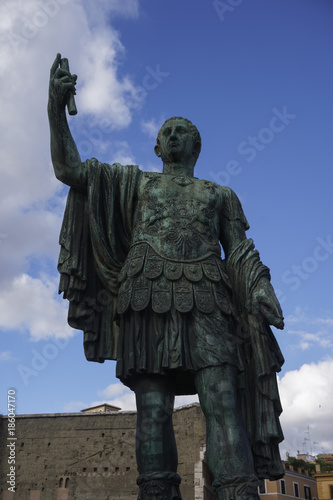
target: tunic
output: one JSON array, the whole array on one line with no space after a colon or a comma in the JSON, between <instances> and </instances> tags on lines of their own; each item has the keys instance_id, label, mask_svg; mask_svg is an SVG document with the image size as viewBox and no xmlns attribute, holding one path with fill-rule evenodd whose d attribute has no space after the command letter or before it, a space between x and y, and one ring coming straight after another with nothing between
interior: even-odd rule
<instances>
[{"instance_id":1,"label":"tunic","mask_svg":"<svg viewBox=\"0 0 333 500\"><path fill-rule=\"evenodd\" d=\"M139 373L166 374L173 379L176 394L196 393L192 373L204 367L230 363L240 368L232 314L231 286L221 257L220 228L225 218L240 218L247 229L247 223L238 200L231 190L207 181L182 176L142 172L138 181L133 236L128 256L118 278L120 285L117 304L120 328L118 344L116 375L126 384L130 386L132 377Z\"/></svg>"}]
</instances>

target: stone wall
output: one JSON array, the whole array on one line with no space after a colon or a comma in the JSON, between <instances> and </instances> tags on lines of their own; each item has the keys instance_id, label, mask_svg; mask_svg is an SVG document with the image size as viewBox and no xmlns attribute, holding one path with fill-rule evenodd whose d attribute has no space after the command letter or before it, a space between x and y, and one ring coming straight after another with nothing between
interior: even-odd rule
<instances>
[{"instance_id":1,"label":"stone wall","mask_svg":"<svg viewBox=\"0 0 333 500\"><path fill-rule=\"evenodd\" d=\"M44 415L24 415L16 417L16 493L9 493L5 475L9 473L7 441L7 417L1 417L0 452L0 500L136 500L138 492L136 484L137 471L135 453L135 440L136 412L113 412L111 413L83 413ZM176 410L173 417L179 457L179 473L182 478L181 489L183 500L194 500L195 465L200 459L200 450L205 442L205 420L199 405L193 404ZM197 484L196 495L200 497L200 490L204 484Z\"/></svg>"}]
</instances>

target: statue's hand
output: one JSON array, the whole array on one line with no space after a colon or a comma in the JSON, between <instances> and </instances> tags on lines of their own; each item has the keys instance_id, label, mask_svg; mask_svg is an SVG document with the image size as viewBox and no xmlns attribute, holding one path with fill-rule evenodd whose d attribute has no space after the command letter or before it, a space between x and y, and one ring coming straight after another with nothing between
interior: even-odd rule
<instances>
[{"instance_id":1,"label":"statue's hand","mask_svg":"<svg viewBox=\"0 0 333 500\"><path fill-rule=\"evenodd\" d=\"M60 67L61 63L61 54L57 54L50 71L49 96L49 105L55 110L62 110L65 108L68 94L69 90L74 94L76 93L75 88L76 81L77 79L77 75L71 73L64 68Z\"/></svg>"},{"instance_id":2,"label":"statue's hand","mask_svg":"<svg viewBox=\"0 0 333 500\"><path fill-rule=\"evenodd\" d=\"M282 311L278 300L275 294L273 287L268 279L261 279L256 287L253 292L252 297L252 314L261 314L264 318L269 324L274 326L279 329L284 329L284 319Z\"/></svg>"}]
</instances>

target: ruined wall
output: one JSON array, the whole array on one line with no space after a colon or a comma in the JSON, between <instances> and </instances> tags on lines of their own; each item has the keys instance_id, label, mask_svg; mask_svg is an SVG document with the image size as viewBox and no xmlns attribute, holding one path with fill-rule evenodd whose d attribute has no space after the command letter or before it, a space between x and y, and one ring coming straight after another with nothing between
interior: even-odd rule
<instances>
[{"instance_id":1,"label":"ruined wall","mask_svg":"<svg viewBox=\"0 0 333 500\"><path fill-rule=\"evenodd\" d=\"M7 490L6 475L9 471L7 442L7 418L3 417L1 421L0 448L0 500L136 500L138 492L136 484L137 470L135 454L135 440L136 412L113 412L115 413L82 414L29 415L16 417L16 493L12 494ZM194 496L194 464L200 459L200 447L205 441L205 421L199 405L194 404L176 410L173 417L179 457L179 473L182 477L181 489L184 500L192 500Z\"/></svg>"}]
</instances>

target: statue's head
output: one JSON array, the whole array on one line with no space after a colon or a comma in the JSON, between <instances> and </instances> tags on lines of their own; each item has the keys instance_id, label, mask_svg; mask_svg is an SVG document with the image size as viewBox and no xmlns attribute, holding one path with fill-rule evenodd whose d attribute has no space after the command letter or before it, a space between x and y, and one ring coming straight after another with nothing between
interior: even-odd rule
<instances>
[{"instance_id":1,"label":"statue's head","mask_svg":"<svg viewBox=\"0 0 333 500\"><path fill-rule=\"evenodd\" d=\"M180 117L172 117L165 121L158 133L156 142L155 151L156 155L161 158L164 163L177 162L193 160L193 165L195 165L201 150L201 138L198 129L187 119Z\"/></svg>"}]
</instances>

